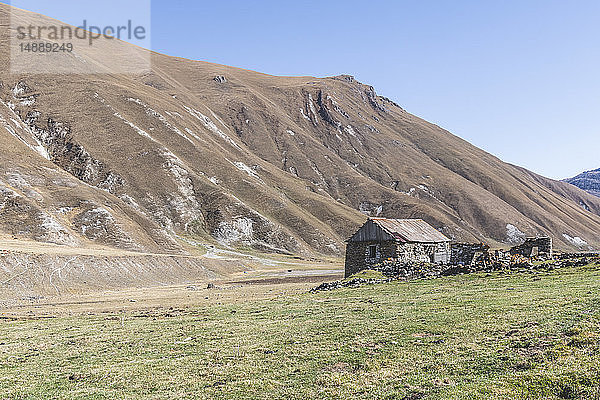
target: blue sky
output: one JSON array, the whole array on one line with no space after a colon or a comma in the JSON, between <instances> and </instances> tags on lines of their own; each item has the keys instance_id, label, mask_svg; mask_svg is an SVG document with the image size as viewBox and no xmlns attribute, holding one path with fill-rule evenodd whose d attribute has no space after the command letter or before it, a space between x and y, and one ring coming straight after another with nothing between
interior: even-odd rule
<instances>
[{"instance_id":1,"label":"blue sky","mask_svg":"<svg viewBox=\"0 0 600 400\"><path fill-rule=\"evenodd\" d=\"M492 1L413 0L409 1L300 1L230 1L154 0L152 4L152 49L166 54L226 64L272 74L326 76L346 73L374 86L379 93L393 99L410 112L437 124L507 161L553 178L566 178L582 171L600 167L600 2L581 0L571 2L550 0ZM107 2L72 0L65 5L65 1L33 1L35 10L73 24L80 23L84 14L91 20L112 11ZM120 1L120 12L127 1Z\"/></svg>"}]
</instances>

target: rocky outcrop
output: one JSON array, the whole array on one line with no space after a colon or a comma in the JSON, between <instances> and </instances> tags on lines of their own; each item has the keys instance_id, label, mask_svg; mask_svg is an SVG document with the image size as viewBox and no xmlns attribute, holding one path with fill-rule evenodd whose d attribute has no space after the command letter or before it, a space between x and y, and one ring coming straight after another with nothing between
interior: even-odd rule
<instances>
[{"instance_id":1,"label":"rocky outcrop","mask_svg":"<svg viewBox=\"0 0 600 400\"><path fill-rule=\"evenodd\" d=\"M124 184L124 180L116 173L108 169L103 162L93 158L85 148L74 140L71 133L70 127L63 123L48 118L43 128L38 120L40 112L36 111L32 111L27 114L25 121L35 136L42 144L49 155L51 161L61 168L87 184L98 187L111 193L116 194Z\"/></svg>"}]
</instances>

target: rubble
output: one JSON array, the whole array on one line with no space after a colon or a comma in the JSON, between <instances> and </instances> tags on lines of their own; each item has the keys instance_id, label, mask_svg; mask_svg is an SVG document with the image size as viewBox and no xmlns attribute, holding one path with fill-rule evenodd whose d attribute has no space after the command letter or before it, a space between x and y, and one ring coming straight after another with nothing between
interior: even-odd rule
<instances>
[{"instance_id":1,"label":"rubble","mask_svg":"<svg viewBox=\"0 0 600 400\"><path fill-rule=\"evenodd\" d=\"M392 278L382 279L374 279L358 278L343 281L325 282L309 291L313 293L323 291L329 291L342 288L352 288L359 287L365 285L372 284L387 283L396 280Z\"/></svg>"},{"instance_id":2,"label":"rubble","mask_svg":"<svg viewBox=\"0 0 600 400\"><path fill-rule=\"evenodd\" d=\"M584 266L594 264L600 267L600 253L576 253L560 254L553 258L541 256L527 258L519 255L508 255L502 252L487 253L487 256L476 259L471 264L455 264L447 265L427 263L412 263L400 262L394 259L388 259L370 268L386 276L382 279L350 278L346 280L331 282L326 282L311 290L311 292L328 291L343 288L352 288L370 284L387 283L393 281L403 281L423 279L434 279L442 277L482 272L490 273L492 272L507 273L551 271L558 269Z\"/></svg>"}]
</instances>

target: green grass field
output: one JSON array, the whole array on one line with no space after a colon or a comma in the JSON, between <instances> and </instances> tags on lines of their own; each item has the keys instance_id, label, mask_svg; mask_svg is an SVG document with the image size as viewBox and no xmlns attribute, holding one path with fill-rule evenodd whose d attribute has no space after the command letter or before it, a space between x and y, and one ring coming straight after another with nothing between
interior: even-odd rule
<instances>
[{"instance_id":1,"label":"green grass field","mask_svg":"<svg viewBox=\"0 0 600 400\"><path fill-rule=\"evenodd\" d=\"M0 399L174 399L179 398L242 399L600 399L600 267L590 266L540 274L475 274L428 281L401 282L278 298L269 301L216 305L210 308L139 311L122 314L100 314L32 320L0 321Z\"/></svg>"}]
</instances>

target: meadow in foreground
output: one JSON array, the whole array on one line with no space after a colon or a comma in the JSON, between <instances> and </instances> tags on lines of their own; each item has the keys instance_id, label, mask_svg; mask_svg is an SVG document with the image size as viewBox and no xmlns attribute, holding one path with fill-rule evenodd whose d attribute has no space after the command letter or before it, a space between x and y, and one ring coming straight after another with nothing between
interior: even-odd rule
<instances>
[{"instance_id":1,"label":"meadow in foreground","mask_svg":"<svg viewBox=\"0 0 600 400\"><path fill-rule=\"evenodd\" d=\"M600 267L595 265L541 274L475 274L427 281L401 282L276 298L268 301L218 305L204 308L159 309L30 320L0 321L0 399L167 399L171 398L242 399L526 399L599 399L600 391Z\"/></svg>"}]
</instances>

